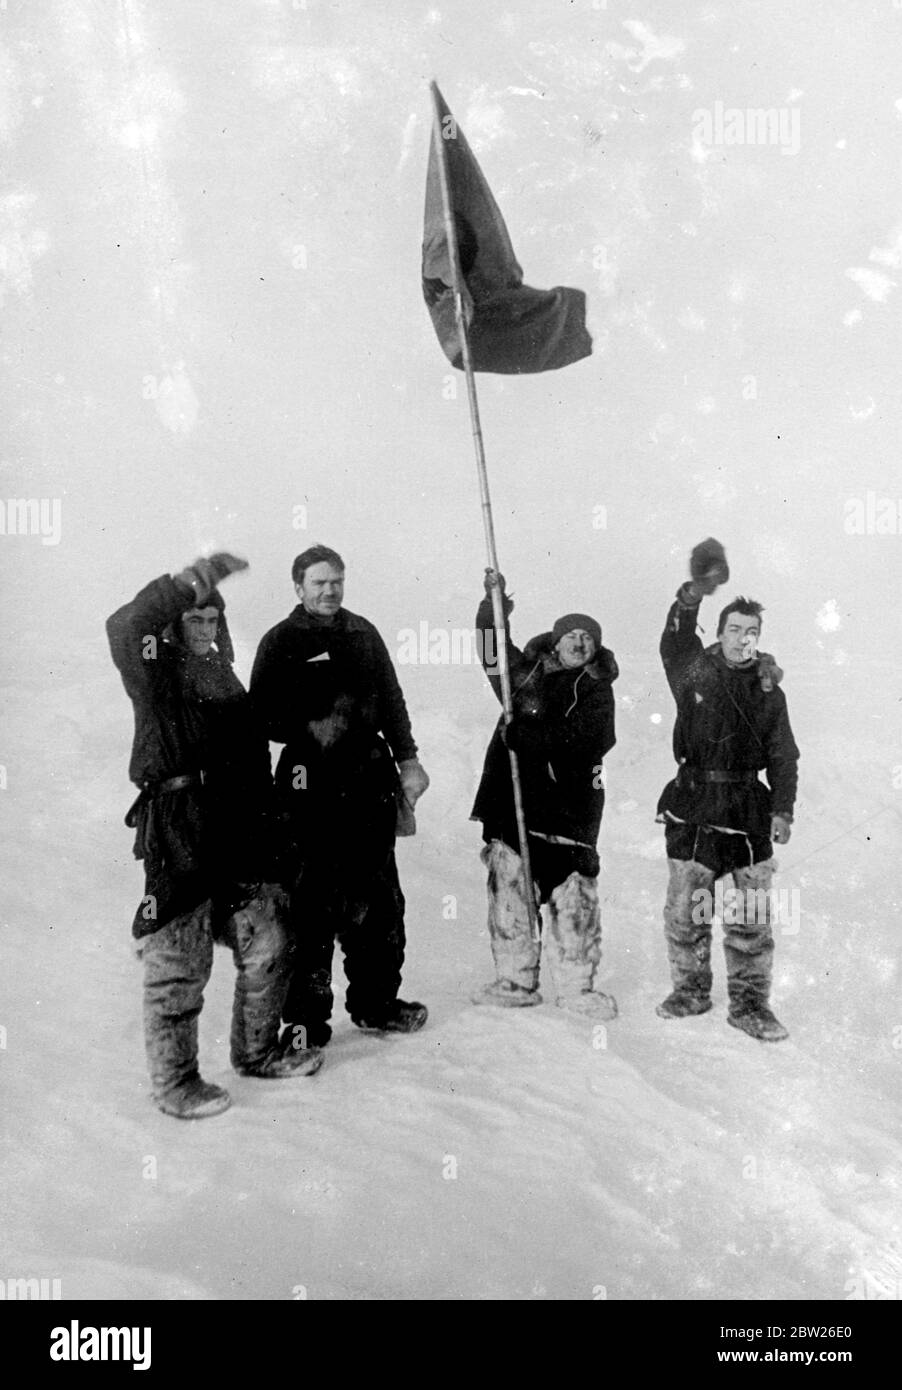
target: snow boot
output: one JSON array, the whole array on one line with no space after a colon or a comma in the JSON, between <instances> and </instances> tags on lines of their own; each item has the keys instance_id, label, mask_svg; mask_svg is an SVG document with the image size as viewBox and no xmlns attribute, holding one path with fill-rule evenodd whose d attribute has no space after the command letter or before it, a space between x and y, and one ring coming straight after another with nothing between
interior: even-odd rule
<instances>
[{"instance_id":1,"label":"snow boot","mask_svg":"<svg viewBox=\"0 0 902 1390\"><path fill-rule=\"evenodd\" d=\"M146 1053L154 1101L167 1113L180 1116L198 1106L200 1115L217 1113L229 1103L225 1092L212 1088L221 1100L209 1102L217 1108L206 1110L205 1103L211 1099L197 1090L207 1084L200 1081L198 1067L198 1018L202 1008L204 989L212 971L213 947L209 901L151 933L140 942L144 973L143 1010Z\"/></svg>"},{"instance_id":2,"label":"snow boot","mask_svg":"<svg viewBox=\"0 0 902 1390\"><path fill-rule=\"evenodd\" d=\"M222 940L232 949L237 972L235 986L230 1040L232 1066L240 1075L272 1077L309 1074L319 1068L322 1059L312 1059L308 1071L302 1069L303 1059L293 1054L292 1065L283 1064L280 1056L279 1021L288 985L292 949L283 922L280 890L274 885L263 884L257 895L235 911L226 925Z\"/></svg>"},{"instance_id":3,"label":"snow boot","mask_svg":"<svg viewBox=\"0 0 902 1390\"><path fill-rule=\"evenodd\" d=\"M295 1053L310 1050L320 1051L327 1046L332 1036L332 1029L328 1023L310 1027L299 1023L290 1023L283 1026L279 1039L278 1046L281 1053Z\"/></svg>"},{"instance_id":4,"label":"snow boot","mask_svg":"<svg viewBox=\"0 0 902 1390\"><path fill-rule=\"evenodd\" d=\"M656 1007L655 1013L662 1018L679 1018L700 1015L710 1011L712 1005L709 997L676 990Z\"/></svg>"},{"instance_id":5,"label":"snow boot","mask_svg":"<svg viewBox=\"0 0 902 1390\"><path fill-rule=\"evenodd\" d=\"M528 917L525 880L521 857L502 840L493 840L482 848L481 859L487 868L488 926L497 979L471 995L475 1004L498 1004L509 1007L527 1006L543 1002L538 990L541 944L533 936Z\"/></svg>"},{"instance_id":6,"label":"snow boot","mask_svg":"<svg viewBox=\"0 0 902 1390\"><path fill-rule=\"evenodd\" d=\"M669 880L664 912L665 933L673 988L672 993L657 1006L656 1013L663 1018L678 1018L701 1015L711 1009L712 970L710 965L714 873L704 865L690 860L668 859Z\"/></svg>"},{"instance_id":7,"label":"snow boot","mask_svg":"<svg viewBox=\"0 0 902 1390\"><path fill-rule=\"evenodd\" d=\"M776 1042L787 1039L789 1035L788 1031L775 1016L766 1003L759 1002L740 1009L735 1009L731 1006L727 1019L730 1025L746 1033L756 1040Z\"/></svg>"},{"instance_id":8,"label":"snow boot","mask_svg":"<svg viewBox=\"0 0 902 1390\"><path fill-rule=\"evenodd\" d=\"M199 1075L184 1082L179 1086L154 1099L158 1107L163 1113L176 1118L190 1120L216 1116L229 1108L231 1104L231 1097L226 1090L216 1085L204 1082Z\"/></svg>"},{"instance_id":9,"label":"snow boot","mask_svg":"<svg viewBox=\"0 0 902 1390\"><path fill-rule=\"evenodd\" d=\"M559 1007L573 1013L588 1017L597 1022L608 1022L618 1017L618 1006L614 996L594 989L580 992L579 994L559 998L555 1001Z\"/></svg>"},{"instance_id":10,"label":"snow boot","mask_svg":"<svg viewBox=\"0 0 902 1390\"><path fill-rule=\"evenodd\" d=\"M375 1033L400 1033L409 1034L420 1030L426 1023L428 1016L428 1009L424 1004L417 1002L407 1002L397 998L382 1009L370 1014L364 1018L353 1018L354 1024L364 1032Z\"/></svg>"},{"instance_id":11,"label":"snow boot","mask_svg":"<svg viewBox=\"0 0 902 1390\"><path fill-rule=\"evenodd\" d=\"M594 982L601 956L601 927L597 879L575 871L552 891L548 904L549 929L546 941L546 951L553 979L557 1006L602 1021L609 1021L617 1016L617 1006L613 996L594 990Z\"/></svg>"},{"instance_id":12,"label":"snow boot","mask_svg":"<svg viewBox=\"0 0 902 1390\"><path fill-rule=\"evenodd\" d=\"M724 946L727 966L729 1004L728 1023L759 1041L781 1041L789 1036L788 1031L775 1017L768 1004L771 989L774 946L772 928L772 907L770 890L773 873L773 860L768 860L746 868L734 870L733 877L744 910L738 915L742 920L725 923Z\"/></svg>"},{"instance_id":13,"label":"snow boot","mask_svg":"<svg viewBox=\"0 0 902 1390\"><path fill-rule=\"evenodd\" d=\"M314 1048L297 1048L290 1047L284 1051L274 1051L267 1058L250 1066L236 1067L237 1072L244 1077L264 1079L285 1079L293 1077L314 1075L321 1067L324 1059L321 1050Z\"/></svg>"},{"instance_id":14,"label":"snow boot","mask_svg":"<svg viewBox=\"0 0 902 1390\"><path fill-rule=\"evenodd\" d=\"M478 1005L496 1005L507 1008L526 1007L537 1005L543 1002L539 989L528 990L508 980L499 979L485 985L471 995L471 1001Z\"/></svg>"}]
</instances>

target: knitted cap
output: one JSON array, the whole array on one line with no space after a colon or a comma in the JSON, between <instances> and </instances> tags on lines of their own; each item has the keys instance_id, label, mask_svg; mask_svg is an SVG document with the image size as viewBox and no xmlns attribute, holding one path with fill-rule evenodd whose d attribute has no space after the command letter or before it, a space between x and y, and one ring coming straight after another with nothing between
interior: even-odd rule
<instances>
[{"instance_id":1,"label":"knitted cap","mask_svg":"<svg viewBox=\"0 0 902 1390\"><path fill-rule=\"evenodd\" d=\"M585 614L577 613L571 613L561 617L555 622L552 632L552 645L556 646L561 637L572 631L579 629L584 630L594 639L596 648L600 648L602 644L602 630L600 624L593 618Z\"/></svg>"}]
</instances>

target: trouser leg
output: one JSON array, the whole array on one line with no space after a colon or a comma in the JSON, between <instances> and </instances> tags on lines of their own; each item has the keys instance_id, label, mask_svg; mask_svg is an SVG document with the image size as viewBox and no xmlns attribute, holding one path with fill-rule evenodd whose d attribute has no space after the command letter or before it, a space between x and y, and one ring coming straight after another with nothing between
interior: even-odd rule
<instances>
[{"instance_id":1,"label":"trouser leg","mask_svg":"<svg viewBox=\"0 0 902 1390\"><path fill-rule=\"evenodd\" d=\"M557 1004L608 1019L615 1017L617 1010L613 997L594 990L595 977L601 957L601 925L597 878L573 871L565 881L554 888L548 902L548 931L546 935L546 954L554 982Z\"/></svg>"},{"instance_id":2,"label":"trouser leg","mask_svg":"<svg viewBox=\"0 0 902 1390\"><path fill-rule=\"evenodd\" d=\"M146 1052L154 1100L159 1102L186 1084L198 1079L198 1019L203 1003L203 992L212 971L213 951L210 902L206 902L189 913L175 919L142 940L141 953L144 969L143 1008Z\"/></svg>"},{"instance_id":3,"label":"trouser leg","mask_svg":"<svg viewBox=\"0 0 902 1390\"><path fill-rule=\"evenodd\" d=\"M773 874L773 862L769 860L747 867L734 869L732 876L737 895L728 914L725 910L724 941L730 1009L733 1013L742 1012L758 1004L767 1004L770 996L774 951L771 889Z\"/></svg>"},{"instance_id":4,"label":"trouser leg","mask_svg":"<svg viewBox=\"0 0 902 1390\"><path fill-rule=\"evenodd\" d=\"M406 945L405 922L405 899L400 885L395 856L393 850L370 884L366 902L358 905L338 935L343 952L347 980L346 1009L354 1020L382 1017L391 1010L400 990Z\"/></svg>"},{"instance_id":5,"label":"trouser leg","mask_svg":"<svg viewBox=\"0 0 902 1390\"><path fill-rule=\"evenodd\" d=\"M538 989L541 946L532 934L527 907L526 885L522 862L519 855L503 841L493 840L483 849L481 857L487 869L488 924L497 982L533 993Z\"/></svg>"},{"instance_id":6,"label":"trouser leg","mask_svg":"<svg viewBox=\"0 0 902 1390\"><path fill-rule=\"evenodd\" d=\"M237 910L228 922L223 939L232 949L237 973L236 978L231 1030L231 1062L236 1071L257 1069L277 1051L280 1019L288 986L291 955L291 944L284 924L280 889L265 884L259 895Z\"/></svg>"},{"instance_id":7,"label":"trouser leg","mask_svg":"<svg viewBox=\"0 0 902 1390\"><path fill-rule=\"evenodd\" d=\"M289 920L294 949L289 984L282 1010L283 1018L290 1031L289 1040L303 1047L323 1047L331 1037L330 1019L333 1006L332 977L332 961L334 949L335 918L329 909L323 893L306 891L303 881L290 895Z\"/></svg>"},{"instance_id":8,"label":"trouser leg","mask_svg":"<svg viewBox=\"0 0 902 1390\"><path fill-rule=\"evenodd\" d=\"M664 912L665 934L674 993L702 1001L710 999L712 976L710 961L712 900L715 876L712 870L694 860L668 859L669 879Z\"/></svg>"}]
</instances>

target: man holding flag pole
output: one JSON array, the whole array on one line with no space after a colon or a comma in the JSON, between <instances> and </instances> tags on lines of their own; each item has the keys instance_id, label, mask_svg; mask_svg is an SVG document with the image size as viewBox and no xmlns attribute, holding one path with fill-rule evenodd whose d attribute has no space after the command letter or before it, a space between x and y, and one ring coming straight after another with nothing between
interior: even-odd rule
<instances>
[{"instance_id":1,"label":"man holding flag pole","mask_svg":"<svg viewBox=\"0 0 902 1390\"><path fill-rule=\"evenodd\" d=\"M485 845L482 858L488 872L488 924L497 978L472 997L476 1003L518 1007L540 1004L539 973L543 949L551 970L556 1004L604 1022L617 1016L616 1000L594 987L601 956L601 924L597 879L600 864L596 848L605 799L603 759L615 742L615 711L612 685L619 672L613 653L603 646L601 626L590 614L570 613L558 618L551 631L533 638L522 652L505 637L512 688L513 713L500 721L488 749L472 817L482 822ZM528 853L537 901L546 904L548 930L544 945L530 932L522 860L512 815L511 780L504 749L516 751L527 826ZM499 682L493 658L490 595L501 590L506 619L513 607L502 576L489 569L476 621L485 671L497 695Z\"/></svg>"},{"instance_id":2,"label":"man holding flag pole","mask_svg":"<svg viewBox=\"0 0 902 1390\"><path fill-rule=\"evenodd\" d=\"M431 83L434 121L427 176L423 249L423 292L440 344L451 363L465 372L489 570L496 575L499 569L474 373L480 371L514 374L557 369L590 355L591 339L585 327L585 294L562 286L543 292L525 286L503 218L485 179L435 82ZM514 817L530 936L538 942L539 928L519 765L516 750L508 746ZM497 582L489 586L494 626L497 675L505 726L512 721L512 702L502 590Z\"/></svg>"}]
</instances>

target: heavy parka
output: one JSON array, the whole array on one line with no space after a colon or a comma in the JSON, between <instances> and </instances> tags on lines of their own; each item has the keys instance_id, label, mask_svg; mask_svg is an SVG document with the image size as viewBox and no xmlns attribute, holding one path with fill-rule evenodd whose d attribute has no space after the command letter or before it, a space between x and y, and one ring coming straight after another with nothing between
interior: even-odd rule
<instances>
[{"instance_id":1,"label":"heavy parka","mask_svg":"<svg viewBox=\"0 0 902 1390\"><path fill-rule=\"evenodd\" d=\"M752 837L769 838L772 813L792 819L797 789L799 752L790 726L785 695L778 685L766 690L757 659L739 666L727 662L718 642L704 648L697 632L698 602L688 602L682 589L668 613L659 648L665 671L677 708L672 751L680 766L677 776L666 785L658 803L658 819L740 831ZM724 780L710 780L704 773L724 773ZM765 771L766 785L756 774Z\"/></svg>"},{"instance_id":2,"label":"heavy parka","mask_svg":"<svg viewBox=\"0 0 902 1390\"><path fill-rule=\"evenodd\" d=\"M612 684L620 672L612 651L602 646L587 665L579 669L563 669L555 655L550 631L532 638L523 651L511 643L506 619L507 649L512 688L513 722L503 741L504 717L500 719L489 746L471 818L483 821L485 839L500 838L513 848L518 846L508 745L518 754L527 830L588 847L594 853L604 806L603 759L615 743L615 710ZM494 647L495 632L491 601L487 598L480 603L476 619L483 665L497 699L502 698Z\"/></svg>"},{"instance_id":3,"label":"heavy parka","mask_svg":"<svg viewBox=\"0 0 902 1390\"><path fill-rule=\"evenodd\" d=\"M253 712L249 697L231 666L231 645L223 616L217 645L205 658L194 655L180 643L176 627L183 613L197 605L196 593L166 574L152 581L108 619L106 626L112 656L134 708L135 730L129 770L130 779L142 790L125 822L136 830L135 856L145 861L146 891L132 925L136 938L150 933L212 898L218 915L226 915L254 895L260 882L269 877L269 824L272 784L267 742ZM222 607L218 595L208 601Z\"/></svg>"}]
</instances>

